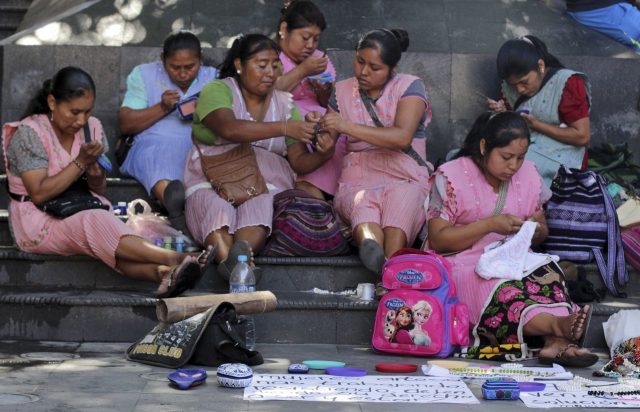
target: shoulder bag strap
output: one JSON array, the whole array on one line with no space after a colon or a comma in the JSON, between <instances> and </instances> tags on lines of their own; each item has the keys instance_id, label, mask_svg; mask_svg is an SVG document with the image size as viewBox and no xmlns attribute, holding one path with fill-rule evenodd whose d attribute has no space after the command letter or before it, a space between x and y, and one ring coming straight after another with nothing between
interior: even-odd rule
<instances>
[{"instance_id":1,"label":"shoulder bag strap","mask_svg":"<svg viewBox=\"0 0 640 412\"><path fill-rule=\"evenodd\" d=\"M628 283L629 278L620 236L619 227L616 217L616 211L612 200L606 191L606 185L602 177L594 173L597 182L600 188L603 193L605 208L608 220L607 228L607 260L605 260L600 249L593 249L593 254L602 277L605 284L611 293L617 297L624 297L626 294L617 290L615 275L617 269L618 277L618 284L622 286Z\"/></svg>"},{"instance_id":2,"label":"shoulder bag strap","mask_svg":"<svg viewBox=\"0 0 640 412\"><path fill-rule=\"evenodd\" d=\"M360 95L362 101L366 109L377 128L378 127L385 127L379 119L372 104L371 100L361 88L358 88ZM410 144L407 148L402 149L403 152L408 155L418 163L418 165L429 168L428 164L425 161L415 150ZM429 171L432 172L432 170Z\"/></svg>"}]
</instances>

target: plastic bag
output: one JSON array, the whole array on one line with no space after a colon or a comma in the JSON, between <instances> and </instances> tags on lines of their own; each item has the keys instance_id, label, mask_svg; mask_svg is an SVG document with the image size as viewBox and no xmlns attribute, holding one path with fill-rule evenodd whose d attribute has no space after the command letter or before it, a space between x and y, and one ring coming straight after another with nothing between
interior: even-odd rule
<instances>
[{"instance_id":1,"label":"plastic bag","mask_svg":"<svg viewBox=\"0 0 640 412\"><path fill-rule=\"evenodd\" d=\"M628 339L640 336L640 310L622 310L609 317L607 321L602 324L603 329L606 342L610 349L612 358L613 357L615 349L623 342Z\"/></svg>"},{"instance_id":2,"label":"plastic bag","mask_svg":"<svg viewBox=\"0 0 640 412\"><path fill-rule=\"evenodd\" d=\"M184 239L185 252L189 247L195 247L195 242L186 235L172 227L169 223L166 218L157 214L152 212L150 205L143 199L137 199L130 202L127 207L127 225L133 229L134 233L155 244L158 239L162 240L166 237L171 237L172 247L174 249L176 238L180 237ZM136 206L141 205L144 211L136 214Z\"/></svg>"}]
</instances>

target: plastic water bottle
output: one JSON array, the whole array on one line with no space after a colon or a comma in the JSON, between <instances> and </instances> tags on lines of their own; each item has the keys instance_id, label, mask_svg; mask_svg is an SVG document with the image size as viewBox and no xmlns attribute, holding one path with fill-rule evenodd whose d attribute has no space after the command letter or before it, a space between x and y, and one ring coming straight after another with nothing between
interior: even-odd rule
<instances>
[{"instance_id":1,"label":"plastic water bottle","mask_svg":"<svg viewBox=\"0 0 640 412\"><path fill-rule=\"evenodd\" d=\"M185 239L182 237L176 237L175 242L175 251L180 253L184 252L185 246Z\"/></svg>"},{"instance_id":2,"label":"plastic water bottle","mask_svg":"<svg viewBox=\"0 0 640 412\"><path fill-rule=\"evenodd\" d=\"M241 255L237 257L238 261L231 273L229 284L230 284L230 293L255 292L255 276L252 269L248 264L248 257L245 255ZM245 338L247 348L253 350L255 346L255 323L252 315L244 315L246 335Z\"/></svg>"}]
</instances>

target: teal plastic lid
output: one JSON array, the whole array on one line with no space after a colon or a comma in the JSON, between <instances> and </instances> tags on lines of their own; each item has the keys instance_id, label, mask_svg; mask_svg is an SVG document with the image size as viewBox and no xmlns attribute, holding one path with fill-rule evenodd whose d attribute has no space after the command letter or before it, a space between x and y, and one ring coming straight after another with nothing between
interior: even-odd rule
<instances>
[{"instance_id":1,"label":"teal plastic lid","mask_svg":"<svg viewBox=\"0 0 640 412\"><path fill-rule=\"evenodd\" d=\"M301 363L307 366L311 369L324 370L331 367L343 367L347 364L344 362L337 361L321 360L306 360Z\"/></svg>"},{"instance_id":2,"label":"teal plastic lid","mask_svg":"<svg viewBox=\"0 0 640 412\"><path fill-rule=\"evenodd\" d=\"M246 255L240 255L238 256L237 257L237 261L240 262L247 262L248 259Z\"/></svg>"}]
</instances>

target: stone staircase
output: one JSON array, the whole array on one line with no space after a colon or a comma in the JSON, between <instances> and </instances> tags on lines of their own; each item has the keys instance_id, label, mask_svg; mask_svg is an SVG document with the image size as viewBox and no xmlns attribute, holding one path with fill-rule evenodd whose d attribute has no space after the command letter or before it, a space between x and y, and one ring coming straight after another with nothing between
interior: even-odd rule
<instances>
[{"instance_id":1,"label":"stone staircase","mask_svg":"<svg viewBox=\"0 0 640 412\"><path fill-rule=\"evenodd\" d=\"M353 46L360 33L375 27L405 27L411 34L412 46L401 62L400 70L422 77L428 85L434 116L429 129L429 159L434 162L459 143L483 106L472 91L492 95L496 94L495 53L504 40L528 33L539 35L566 66L587 72L593 83L594 105L592 113L593 142L628 142L637 155L640 151L640 116L634 106L638 99L640 76L638 57L617 43L584 28L535 1L386 0L316 0L325 13L330 24L321 46L342 49L329 53L341 79L352 74ZM58 68L72 63L91 71L98 88L95 116L102 120L113 151L117 134L117 111L123 97L126 76L135 65L158 58L161 43L171 22L189 22L212 47L204 50L204 61L210 65L221 62L228 39L242 32L258 31L270 34L274 29L280 2L257 2L246 0L219 2L221 7L191 7L199 1L178 0L183 7L166 8L164 2L150 2L134 22L147 29L145 39L106 41L98 29L101 19L124 12L118 2L97 2L84 12L90 20L69 16L60 21L71 29L71 40L43 39L40 46L3 45L0 49L0 119L4 122L17 120L34 90ZM15 248L8 229L4 180L0 178L0 339L130 342L140 337L156 324L153 285L124 278L100 263L85 257L46 256L23 253ZM373 280L354 255L336 258L255 258L265 272L258 289L272 291L278 298L278 311L256 317L258 342L269 343L367 344L370 339L376 304L338 295L309 293L314 288L337 292ZM594 304L594 314L585 345L597 348L605 348L601 325L615 311L640 307L640 284L637 272L632 272L627 299L611 299ZM114 174L106 196L113 202L147 197L137 182ZM0 39L4 22L31 2L26 0L0 0ZM213 272L207 273L193 293L224 292L227 286ZM602 284L595 266L587 266L589 277L598 287ZM85 21L94 21L88 29Z\"/></svg>"},{"instance_id":2,"label":"stone staircase","mask_svg":"<svg viewBox=\"0 0 640 412\"><path fill-rule=\"evenodd\" d=\"M98 261L82 256L65 257L38 255L21 252L15 247L9 234L6 208L6 195L0 193L0 294L0 339L128 342L138 338L156 324L155 300L152 296L154 285L125 278ZM256 264L263 268L264 274L258 290L271 290L278 298L278 311L256 316L258 341L265 343L369 344L377 303L362 301L344 295L311 293L314 288L336 292L354 288L358 283L373 282L371 276L361 265L356 255L330 258L286 258L256 257ZM594 314L585 344L596 349L606 347L600 324L619 309L640 308L640 285L637 272L632 271L626 299L614 299L610 297L600 303L594 303ZM108 197L112 202L144 196L144 191L131 179L110 179ZM223 293L228 289L212 268L190 294ZM587 265L588 278L598 287L603 286L595 265ZM4 181L0 186L4 192Z\"/></svg>"},{"instance_id":3,"label":"stone staircase","mask_svg":"<svg viewBox=\"0 0 640 412\"><path fill-rule=\"evenodd\" d=\"M32 1L33 0L0 0L0 40L1 40L15 33L20 24Z\"/></svg>"}]
</instances>

